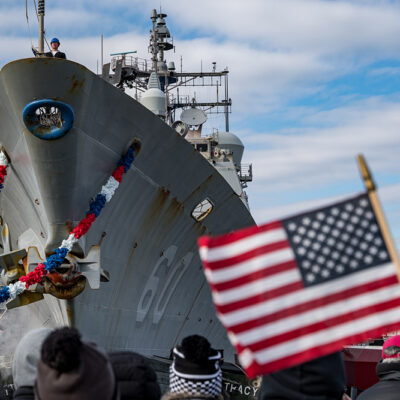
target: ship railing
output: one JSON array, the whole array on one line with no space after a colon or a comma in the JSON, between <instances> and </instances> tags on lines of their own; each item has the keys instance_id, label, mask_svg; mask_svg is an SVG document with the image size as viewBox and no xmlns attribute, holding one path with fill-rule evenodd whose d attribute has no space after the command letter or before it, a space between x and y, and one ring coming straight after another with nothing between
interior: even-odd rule
<instances>
[{"instance_id":1,"label":"ship railing","mask_svg":"<svg viewBox=\"0 0 400 400\"><path fill-rule=\"evenodd\" d=\"M238 172L239 177L240 181L245 183L247 182L251 182L253 178L252 168L252 164L247 164L243 163L239 165Z\"/></svg>"},{"instance_id":2,"label":"ship railing","mask_svg":"<svg viewBox=\"0 0 400 400\"><path fill-rule=\"evenodd\" d=\"M135 69L138 70L146 72L150 72L151 67L153 63L149 60L137 57L124 55L117 55L119 56L114 56L111 60L111 68L113 71L116 69L116 65L118 60L122 60L122 67L130 67Z\"/></svg>"}]
</instances>

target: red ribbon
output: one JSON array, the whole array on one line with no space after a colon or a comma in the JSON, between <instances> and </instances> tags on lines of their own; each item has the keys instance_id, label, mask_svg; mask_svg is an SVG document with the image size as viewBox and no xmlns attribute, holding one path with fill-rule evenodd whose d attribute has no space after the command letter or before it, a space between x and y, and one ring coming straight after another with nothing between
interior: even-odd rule
<instances>
[{"instance_id":1,"label":"red ribbon","mask_svg":"<svg viewBox=\"0 0 400 400\"><path fill-rule=\"evenodd\" d=\"M85 218L81 220L77 226L73 229L71 233L74 234L77 239L78 239L82 236L87 233L90 228L92 224L95 220L96 218L94 213L89 213Z\"/></svg>"},{"instance_id":2,"label":"red ribbon","mask_svg":"<svg viewBox=\"0 0 400 400\"><path fill-rule=\"evenodd\" d=\"M112 175L118 182L121 182L122 180L122 178L125 172L125 170L124 166L120 165L122 166L118 166L114 171Z\"/></svg>"},{"instance_id":3,"label":"red ribbon","mask_svg":"<svg viewBox=\"0 0 400 400\"><path fill-rule=\"evenodd\" d=\"M37 283L41 283L42 279L42 278L46 273L45 269L45 265L43 263L39 263L36 268L25 276L20 277L19 279L21 282L25 282L26 289L30 287L29 286L34 284Z\"/></svg>"}]
</instances>

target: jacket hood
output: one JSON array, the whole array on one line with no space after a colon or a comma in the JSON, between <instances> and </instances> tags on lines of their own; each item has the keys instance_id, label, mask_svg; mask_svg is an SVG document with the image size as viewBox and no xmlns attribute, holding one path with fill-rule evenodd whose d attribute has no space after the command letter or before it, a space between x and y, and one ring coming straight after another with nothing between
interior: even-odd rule
<instances>
[{"instance_id":1,"label":"jacket hood","mask_svg":"<svg viewBox=\"0 0 400 400\"><path fill-rule=\"evenodd\" d=\"M16 389L21 386L28 386L33 387L37 376L37 364L40 358L40 351L43 342L52 330L48 328L42 328L30 331L21 339L14 354L12 369L14 385Z\"/></svg>"}]
</instances>

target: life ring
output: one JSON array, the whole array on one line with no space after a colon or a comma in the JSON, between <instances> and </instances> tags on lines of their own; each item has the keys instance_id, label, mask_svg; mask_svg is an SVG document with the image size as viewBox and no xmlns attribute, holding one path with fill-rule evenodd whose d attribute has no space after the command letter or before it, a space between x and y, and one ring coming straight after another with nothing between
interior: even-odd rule
<instances>
[{"instance_id":1,"label":"life ring","mask_svg":"<svg viewBox=\"0 0 400 400\"><path fill-rule=\"evenodd\" d=\"M43 99L41 100L36 100L30 103L25 106L22 113L24 122L27 129L35 136L41 139L48 140L52 140L60 138L63 136L72 128L74 120L74 112L71 106L63 102L49 99ZM42 123L41 118L43 118L43 111L48 109L50 117L45 125ZM52 118L59 121L52 123Z\"/></svg>"}]
</instances>

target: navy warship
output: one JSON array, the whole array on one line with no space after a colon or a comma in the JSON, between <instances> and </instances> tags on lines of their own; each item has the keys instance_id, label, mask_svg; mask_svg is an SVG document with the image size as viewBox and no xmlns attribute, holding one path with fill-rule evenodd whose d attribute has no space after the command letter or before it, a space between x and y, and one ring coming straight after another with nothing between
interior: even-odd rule
<instances>
[{"instance_id":1,"label":"navy warship","mask_svg":"<svg viewBox=\"0 0 400 400\"><path fill-rule=\"evenodd\" d=\"M107 205L88 233L75 244L62 265L50 274L45 275L42 281L6 304L8 309L24 306L39 325L52 326L69 325L78 327L85 339L94 341L108 350L131 349L157 360L168 359L172 348L185 336L195 333L206 336L215 348L223 349L225 360L234 362L234 352L216 316L197 250L197 238L204 234L220 234L254 224L244 189L252 178L251 166L240 163L244 147L240 139L229 131L230 98L228 92L228 70L217 71L215 62L209 71L193 72L177 71L173 62L166 63L165 53L175 47L165 21L166 15L153 10L149 50L152 60L140 59L129 52L115 54L109 63L102 65L101 74L95 74L82 65L69 60L44 57L44 1L39 1L39 45L34 58L15 60L0 70L0 144L9 161L8 171L0 197L1 246L0 267L2 284L8 285L31 271L57 248L84 215L90 201L113 170L118 160L131 145L135 147L135 160L111 202ZM225 130L203 135L202 130L210 113L220 113L225 120ZM184 91L189 87L210 87L216 89L216 100L204 101Z\"/></svg>"}]
</instances>

